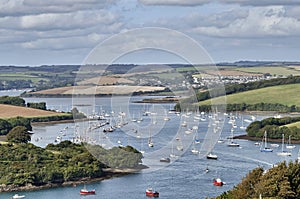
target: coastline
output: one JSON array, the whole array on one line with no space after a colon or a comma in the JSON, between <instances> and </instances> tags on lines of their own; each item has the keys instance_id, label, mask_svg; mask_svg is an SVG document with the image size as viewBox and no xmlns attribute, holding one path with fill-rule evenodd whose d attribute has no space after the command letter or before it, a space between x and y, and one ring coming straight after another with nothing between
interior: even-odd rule
<instances>
[{"instance_id":1,"label":"coastline","mask_svg":"<svg viewBox=\"0 0 300 199\"><path fill-rule=\"evenodd\" d=\"M84 178L74 181L69 181L61 183L51 183L43 185L37 186L30 184L24 186L8 185L0 185L0 193L3 192L7 192L26 191L30 191L46 189L52 188L63 187L73 186L75 187L78 185L86 184L88 183L99 182L105 180L114 179L112 178L120 177L131 174L138 173L143 169L147 169L148 167L144 165L140 165L139 167L135 168L131 168L115 169L109 168L103 169L104 174L102 177L94 178Z\"/></svg>"},{"instance_id":2,"label":"coastline","mask_svg":"<svg viewBox=\"0 0 300 199\"><path fill-rule=\"evenodd\" d=\"M243 135L234 136L233 140L234 139L240 139L254 141L262 141L262 137L252 137L245 134ZM276 139L268 138L268 142L273 143L281 143L282 141L282 139L280 138ZM300 144L300 140L291 140L292 144Z\"/></svg>"}]
</instances>

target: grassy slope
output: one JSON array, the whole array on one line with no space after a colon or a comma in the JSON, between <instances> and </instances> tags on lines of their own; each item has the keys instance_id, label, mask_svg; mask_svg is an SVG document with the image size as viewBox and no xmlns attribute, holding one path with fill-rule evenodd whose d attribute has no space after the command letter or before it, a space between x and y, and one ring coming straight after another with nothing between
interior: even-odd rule
<instances>
[{"instance_id":1,"label":"grassy slope","mask_svg":"<svg viewBox=\"0 0 300 199\"><path fill-rule=\"evenodd\" d=\"M227 104L241 103L254 104L263 102L266 103L279 103L285 105L291 106L292 105L300 106L299 94L300 88L300 84L291 84L287 85L283 85L270 87L259 89L244 92L228 95L227 96ZM200 105L207 105L211 103L210 100L207 100L200 102Z\"/></svg>"},{"instance_id":2,"label":"grassy slope","mask_svg":"<svg viewBox=\"0 0 300 199\"><path fill-rule=\"evenodd\" d=\"M300 122L296 122L294 123L292 123L284 126L291 128L289 127L295 127L300 128Z\"/></svg>"}]
</instances>

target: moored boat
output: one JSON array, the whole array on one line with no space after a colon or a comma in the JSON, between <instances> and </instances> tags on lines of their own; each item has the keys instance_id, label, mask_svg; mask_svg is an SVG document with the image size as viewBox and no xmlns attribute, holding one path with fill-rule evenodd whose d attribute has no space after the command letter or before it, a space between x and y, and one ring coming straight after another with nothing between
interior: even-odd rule
<instances>
[{"instance_id":1,"label":"moored boat","mask_svg":"<svg viewBox=\"0 0 300 199\"><path fill-rule=\"evenodd\" d=\"M20 195L16 194L11 198L16 199L25 198L25 195Z\"/></svg>"},{"instance_id":2,"label":"moored boat","mask_svg":"<svg viewBox=\"0 0 300 199\"><path fill-rule=\"evenodd\" d=\"M237 147L241 146L237 143L232 141L233 142L228 143L228 145L226 146L231 147Z\"/></svg>"},{"instance_id":3,"label":"moored boat","mask_svg":"<svg viewBox=\"0 0 300 199\"><path fill-rule=\"evenodd\" d=\"M212 159L217 160L218 158L218 156L214 154L210 153L206 156L208 160L209 159Z\"/></svg>"},{"instance_id":4,"label":"moored boat","mask_svg":"<svg viewBox=\"0 0 300 199\"><path fill-rule=\"evenodd\" d=\"M263 152L273 152L273 149L267 146L267 133L265 130L262 142L263 144L261 146L260 151ZM261 147L264 146L263 148Z\"/></svg>"},{"instance_id":5,"label":"moored boat","mask_svg":"<svg viewBox=\"0 0 300 199\"><path fill-rule=\"evenodd\" d=\"M281 152L278 152L277 155L280 156L291 156L292 155L291 152L287 151L284 151L284 134L282 134L282 148Z\"/></svg>"},{"instance_id":6,"label":"moored boat","mask_svg":"<svg viewBox=\"0 0 300 199\"><path fill-rule=\"evenodd\" d=\"M170 163L171 159L170 161L170 158L166 157L165 158L161 158L160 161L161 162Z\"/></svg>"},{"instance_id":7,"label":"moored boat","mask_svg":"<svg viewBox=\"0 0 300 199\"><path fill-rule=\"evenodd\" d=\"M217 178L213 179L213 185L216 186L223 186L224 185L224 181L223 183L222 180L220 178Z\"/></svg>"},{"instance_id":8,"label":"moored boat","mask_svg":"<svg viewBox=\"0 0 300 199\"><path fill-rule=\"evenodd\" d=\"M147 188L149 189L146 189L146 196L151 197L159 197L159 192L155 191L151 188Z\"/></svg>"},{"instance_id":9,"label":"moored boat","mask_svg":"<svg viewBox=\"0 0 300 199\"><path fill-rule=\"evenodd\" d=\"M86 190L88 189L84 188L80 190L80 195L94 195L96 193L95 189L91 190Z\"/></svg>"}]
</instances>

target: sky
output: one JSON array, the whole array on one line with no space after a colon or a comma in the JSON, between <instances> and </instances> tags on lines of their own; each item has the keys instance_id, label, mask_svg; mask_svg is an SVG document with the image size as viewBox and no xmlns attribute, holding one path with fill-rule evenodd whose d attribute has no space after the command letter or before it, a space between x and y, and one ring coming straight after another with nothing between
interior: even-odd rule
<instances>
[{"instance_id":1,"label":"sky","mask_svg":"<svg viewBox=\"0 0 300 199\"><path fill-rule=\"evenodd\" d=\"M157 27L176 31L181 33L198 43L215 63L224 62L232 62L242 60L260 61L264 60L285 61L300 61L300 0L294 0L153 0L53 0L49 1L31 0L0 0L0 65L9 65L32 66L60 64L82 64L97 46L116 35L125 33L132 30L150 27ZM117 60L121 63L172 63L181 62L182 59L173 55L159 51L148 49L137 53L130 53ZM162 42L167 42L168 38L163 38Z\"/></svg>"}]
</instances>

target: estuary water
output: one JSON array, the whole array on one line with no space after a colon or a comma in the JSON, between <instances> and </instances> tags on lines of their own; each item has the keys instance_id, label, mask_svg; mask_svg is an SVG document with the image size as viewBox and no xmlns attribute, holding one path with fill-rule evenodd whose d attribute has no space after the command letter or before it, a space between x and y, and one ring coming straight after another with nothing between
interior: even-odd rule
<instances>
[{"instance_id":1,"label":"estuary water","mask_svg":"<svg viewBox=\"0 0 300 199\"><path fill-rule=\"evenodd\" d=\"M87 139L89 143L98 144L108 148L120 145L131 145L144 152L143 164L150 167L142 171L125 176L85 185L89 189L96 189L96 195L80 196L79 192L83 185L75 187L64 187L17 193L31 199L36 198L51 199L56 198L65 199L88 198L115 199L126 198L135 199L146 198L144 189L151 187L160 192L160 198L201 198L214 197L230 189L235 185L251 170L259 166L268 169L277 163L284 160L288 161L297 159L299 144L292 152L292 157L279 157L276 153L281 151L281 145L271 153L262 153L254 141L240 140L235 140L241 147L227 147L228 139L232 134L237 135L245 134L245 130L239 127L246 126L254 119L260 120L268 116L231 113L229 115L221 113L215 115L207 113L198 113L197 118L195 113L187 113L176 114L169 111L175 104L153 104L133 103L143 97L115 97L114 102L107 98L97 98L93 99L87 98L76 99L76 105L73 98L25 98L26 102L46 102L48 109L60 111L68 111L75 107L89 115L107 114L105 119L112 124L116 124L122 120L125 125L110 133L103 133L103 129L109 126L93 128L104 120L95 120L73 123L47 124L33 125L32 144L43 147L50 143L55 143L56 138L60 136L62 140L71 140L78 135ZM227 183L221 187L213 186L212 179L218 177ZM163 163L158 160L163 157L167 157L172 153L178 157L171 158L171 163ZM219 156L217 160L209 160L204 156L210 151ZM0 193L0 198L11 198L15 193ZM151 137L155 147L148 147L148 140ZM195 155L190 151L195 147L200 153ZM200 144L194 144L194 138L200 138ZM235 124L227 123L234 117ZM149 115L143 115L144 111L148 111ZM208 136L216 132L216 137ZM123 117L119 116L120 113L127 115ZM178 150L179 144L184 149ZM188 126L182 126L185 121ZM205 172L207 167L210 172ZM92 101L94 104L87 103ZM87 131L89 128L94 130Z\"/></svg>"}]
</instances>

